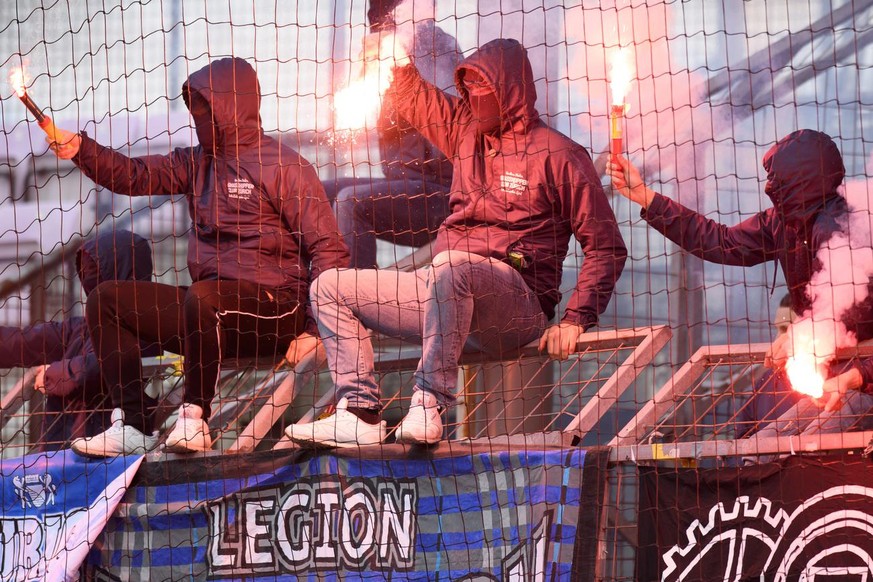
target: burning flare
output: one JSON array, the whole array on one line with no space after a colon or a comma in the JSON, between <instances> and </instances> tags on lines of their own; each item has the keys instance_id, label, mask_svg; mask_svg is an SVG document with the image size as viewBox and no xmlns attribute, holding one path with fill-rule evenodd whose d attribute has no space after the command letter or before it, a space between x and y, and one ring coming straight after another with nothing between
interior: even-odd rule
<instances>
[{"instance_id":1,"label":"burning flare","mask_svg":"<svg viewBox=\"0 0 873 582\"><path fill-rule=\"evenodd\" d=\"M793 389L796 391L814 398L819 398L823 396L823 387L825 380L819 373L815 358L812 354L806 353L800 353L790 357L786 365L786 372Z\"/></svg>"},{"instance_id":2,"label":"burning flare","mask_svg":"<svg viewBox=\"0 0 873 582\"><path fill-rule=\"evenodd\" d=\"M793 354L788 360L785 367L786 373L793 389L798 392L816 398L823 397L823 387L825 380L820 370L825 361L816 356L815 342L808 336L804 334L794 339L794 345Z\"/></svg>"},{"instance_id":3,"label":"burning flare","mask_svg":"<svg viewBox=\"0 0 873 582\"><path fill-rule=\"evenodd\" d=\"M382 94L380 90L380 79L378 75L363 76L346 87L337 92L334 97L335 119L334 128L338 131L354 131L362 129L368 125L372 125L381 102Z\"/></svg>"},{"instance_id":4,"label":"burning flare","mask_svg":"<svg viewBox=\"0 0 873 582\"><path fill-rule=\"evenodd\" d=\"M624 105L625 100L631 84L635 76L635 68L632 57L632 52L630 48L625 47L614 52L610 60L609 71L609 83L612 100L612 105Z\"/></svg>"},{"instance_id":5,"label":"burning flare","mask_svg":"<svg viewBox=\"0 0 873 582\"><path fill-rule=\"evenodd\" d=\"M9 77L9 82L12 86L18 97L22 98L26 96L26 85L29 80L26 75L23 67L14 67L10 70Z\"/></svg>"},{"instance_id":6,"label":"burning flare","mask_svg":"<svg viewBox=\"0 0 873 582\"><path fill-rule=\"evenodd\" d=\"M621 48L614 53L610 61L609 72L609 83L612 96L612 105L610 111L610 132L611 140L610 153L616 157L622 153L623 127L622 129L623 119L628 109L625 100L631 84L635 76L635 69L632 59L632 51L628 48Z\"/></svg>"},{"instance_id":7,"label":"burning flare","mask_svg":"<svg viewBox=\"0 0 873 582\"><path fill-rule=\"evenodd\" d=\"M334 97L335 120L334 127L335 131L355 132L375 123L383 96L391 81L391 70L394 63L395 51L399 44L394 34L385 34L380 40L378 50L378 59L366 60L363 74L348 86L338 91Z\"/></svg>"},{"instance_id":8,"label":"burning flare","mask_svg":"<svg viewBox=\"0 0 873 582\"><path fill-rule=\"evenodd\" d=\"M30 79L27 75L24 67L15 67L10 70L9 77L9 81L18 97L25 106L34 116L38 124L52 141L57 142L59 141L56 128L51 119L44 114L27 93L26 86Z\"/></svg>"}]
</instances>

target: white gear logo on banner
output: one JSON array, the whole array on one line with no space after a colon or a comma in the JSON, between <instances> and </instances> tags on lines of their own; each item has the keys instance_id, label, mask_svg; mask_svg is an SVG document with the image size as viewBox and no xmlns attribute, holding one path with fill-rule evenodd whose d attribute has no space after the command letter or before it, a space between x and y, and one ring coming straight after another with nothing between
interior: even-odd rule
<instances>
[{"instance_id":1,"label":"white gear logo on banner","mask_svg":"<svg viewBox=\"0 0 873 582\"><path fill-rule=\"evenodd\" d=\"M687 545L676 545L661 556L664 564L661 582L679 582L694 574L693 570L714 548L719 554L728 555L722 581L733 582L755 574L748 571L746 556L767 554L763 571L774 574L766 582L784 582L790 579L814 582L817 578L865 581L873 580L873 488L846 485L831 488L807 499L790 514L765 498L751 499L747 496L738 497L730 510L721 502L710 509L706 523L695 520L686 530ZM741 522L749 519L759 520L752 526ZM844 509L834 510L834 500ZM734 521L741 521L732 527Z\"/></svg>"}]
</instances>

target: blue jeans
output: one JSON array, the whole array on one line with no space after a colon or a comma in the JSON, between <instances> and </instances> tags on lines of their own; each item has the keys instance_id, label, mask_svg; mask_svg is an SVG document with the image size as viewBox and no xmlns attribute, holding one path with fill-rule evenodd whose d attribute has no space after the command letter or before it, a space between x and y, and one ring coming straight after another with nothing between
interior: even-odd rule
<instances>
[{"instance_id":1,"label":"blue jeans","mask_svg":"<svg viewBox=\"0 0 873 582\"><path fill-rule=\"evenodd\" d=\"M351 185L337 181L337 186L342 186L336 194L335 209L339 231L343 236L351 254L351 267L362 269L376 268L376 240L380 239L407 246L420 247L432 240L438 228L449 214L448 195L444 186L419 179L373 179L356 181Z\"/></svg>"},{"instance_id":2,"label":"blue jeans","mask_svg":"<svg viewBox=\"0 0 873 582\"><path fill-rule=\"evenodd\" d=\"M753 436L762 438L788 435L807 434L820 434L846 432L857 424L859 429L868 430L873 424L873 395L864 393L854 390L849 390L844 398L842 407L838 411L826 412L817 406L812 398L806 396L776 420L763 427Z\"/></svg>"},{"instance_id":3,"label":"blue jeans","mask_svg":"<svg viewBox=\"0 0 873 582\"><path fill-rule=\"evenodd\" d=\"M422 345L422 355L414 375L417 387L434 395L441 406L451 406L456 400L458 360L463 350L480 351L494 357L525 345L542 335L547 322L536 295L529 289L518 272L508 265L497 260L459 251L438 253L429 267L411 273L392 270L371 270L333 269L321 274L311 287L312 306L328 358L328 365L337 389L337 399L347 398L350 406L375 410L381 408L380 391L374 375L374 356L370 331Z\"/></svg>"}]
</instances>

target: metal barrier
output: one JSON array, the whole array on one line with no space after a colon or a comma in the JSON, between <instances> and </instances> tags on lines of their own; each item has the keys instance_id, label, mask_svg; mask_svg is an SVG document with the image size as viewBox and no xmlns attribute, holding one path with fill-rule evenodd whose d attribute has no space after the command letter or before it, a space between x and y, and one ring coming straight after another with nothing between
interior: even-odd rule
<instances>
[{"instance_id":1,"label":"metal barrier","mask_svg":"<svg viewBox=\"0 0 873 582\"><path fill-rule=\"evenodd\" d=\"M561 380L542 385L543 371L551 368L552 363L539 352L535 344L531 344L497 362L480 354L465 354L461 359L462 373L460 403L453 412L455 418L446 425L451 438L481 436L492 428L495 421L491 418L480 424L474 417L486 407L488 394L498 393L497 399L503 408L512 407L514 401L535 393L534 404L520 417L507 418L504 426L509 434L525 430L524 423L534 416L544 416L543 430L558 430L557 420L569 405L553 410L550 399L562 384ZM576 362L606 354L606 360L597 362L597 374L586 377L576 391L580 395L590 385L599 384L599 388L564 430L579 433L590 430L616 402L618 398L650 363L671 338L669 327L661 326L632 330L600 331L581 334L573 358ZM298 365L294 371L275 373L266 380L255 396L259 410L227 452L254 451L304 387L322 369L326 359L313 354ZM383 390L386 409L394 407L411 392L410 377L419 362L420 350L416 347L383 340L376 343L376 372L383 378L389 374L406 374L406 379L392 392ZM533 372L519 373L515 367L509 377L520 382L513 385L506 381L507 373L501 372L502 384L488 383L484 392L470 390L487 365L515 366L526 362L533 364ZM331 385L299 421L310 422L335 402L335 393ZM617 366L616 371L606 378L599 376L608 361ZM291 446L289 441L283 438L276 446L280 448ZM618 362L618 353L631 351L625 360ZM570 375L565 372L562 379Z\"/></svg>"}]
</instances>

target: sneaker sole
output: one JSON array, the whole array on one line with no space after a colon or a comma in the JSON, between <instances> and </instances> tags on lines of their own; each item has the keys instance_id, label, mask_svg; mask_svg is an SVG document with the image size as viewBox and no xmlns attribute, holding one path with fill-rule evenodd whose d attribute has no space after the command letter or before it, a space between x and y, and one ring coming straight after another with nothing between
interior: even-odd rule
<instances>
[{"instance_id":1,"label":"sneaker sole","mask_svg":"<svg viewBox=\"0 0 873 582\"><path fill-rule=\"evenodd\" d=\"M145 449L141 451L128 452L112 454L105 454L95 453L79 450L71 447L71 450L80 456L92 459L100 459L115 458L124 456L145 455L153 449Z\"/></svg>"},{"instance_id":2,"label":"sneaker sole","mask_svg":"<svg viewBox=\"0 0 873 582\"><path fill-rule=\"evenodd\" d=\"M204 448L193 447L177 443L178 444L168 445L165 444L164 448L164 452L171 453L181 454L192 453L201 453L213 450L211 446Z\"/></svg>"},{"instance_id":3,"label":"sneaker sole","mask_svg":"<svg viewBox=\"0 0 873 582\"><path fill-rule=\"evenodd\" d=\"M427 439L420 439L410 436L406 436L402 434L395 434L395 442L402 444L431 446L438 444L442 440L441 436L431 440Z\"/></svg>"},{"instance_id":4,"label":"sneaker sole","mask_svg":"<svg viewBox=\"0 0 873 582\"><path fill-rule=\"evenodd\" d=\"M367 443L361 443L355 442L351 443L332 441L316 441L300 437L291 436L286 434L289 439L296 444L304 448L319 450L328 450L338 448L358 448L364 446L380 445L383 442Z\"/></svg>"}]
</instances>

